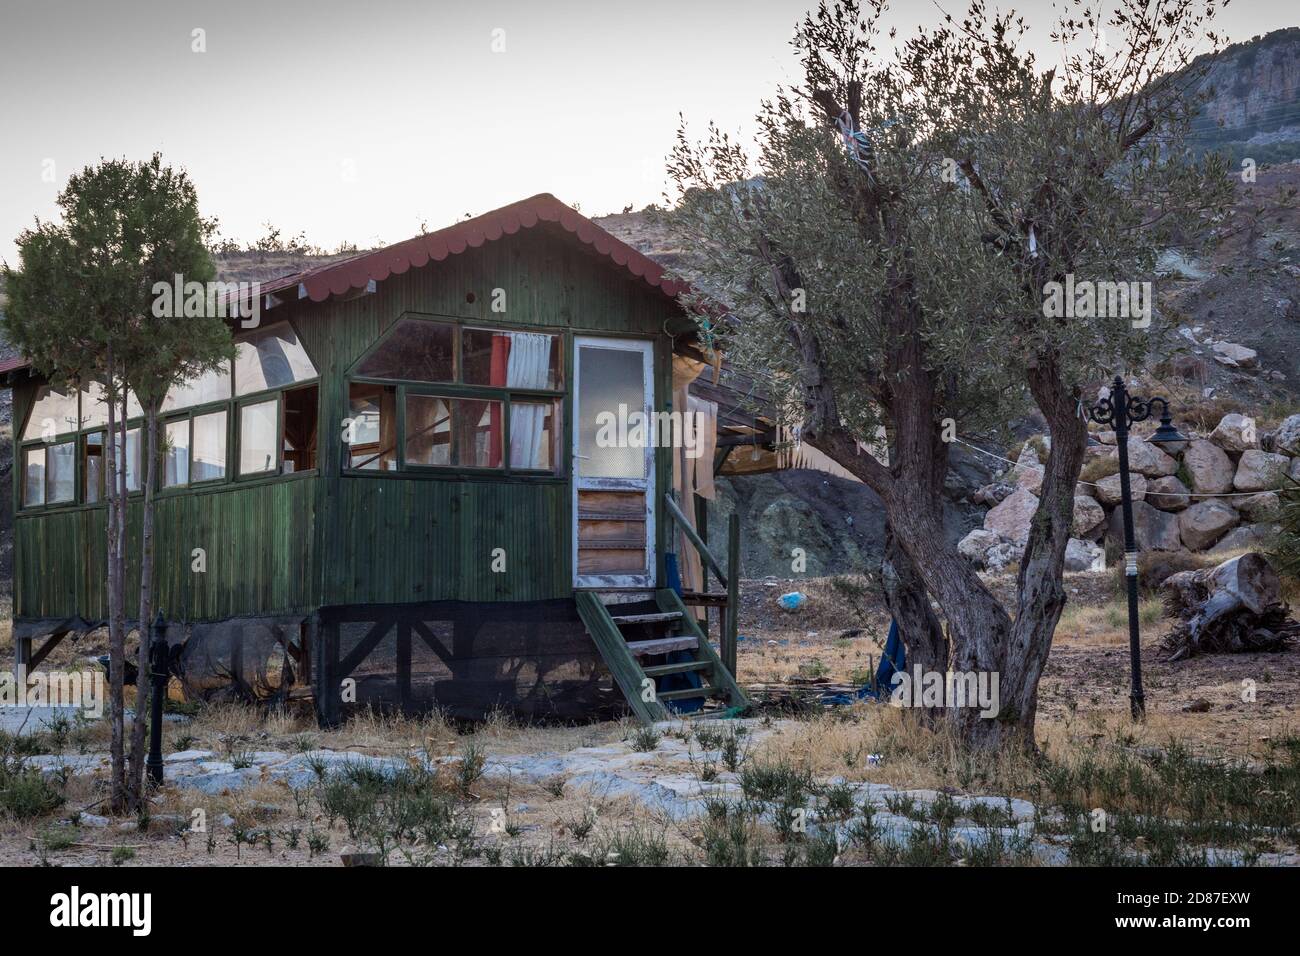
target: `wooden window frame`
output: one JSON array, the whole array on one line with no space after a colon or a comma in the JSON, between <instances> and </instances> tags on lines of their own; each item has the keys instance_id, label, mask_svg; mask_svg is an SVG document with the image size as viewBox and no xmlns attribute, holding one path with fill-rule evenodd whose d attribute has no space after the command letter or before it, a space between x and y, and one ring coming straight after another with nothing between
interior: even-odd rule
<instances>
[{"instance_id":1,"label":"wooden window frame","mask_svg":"<svg viewBox=\"0 0 1300 956\"><path fill-rule=\"evenodd\" d=\"M350 468L350 443L341 442L341 474L351 477L389 478L413 477L462 477L557 482L568 481L569 464L563 452L565 419L568 395L566 362L571 348L572 334L568 329L545 326L494 326L481 320L422 313L404 312L351 364L343 376L343 407L349 406L352 385L358 384L395 387L396 391L396 470ZM459 465L408 464L406 460L406 398L408 394L456 400L499 401L502 407L502 465L498 467ZM561 350L558 363L559 389L532 389L502 386L467 385L463 383L463 333L467 330L497 333L520 332L550 335ZM393 334L398 325L405 320L427 321L451 327L453 335L453 373L456 380L449 382L430 382L379 378L357 374L356 369ZM512 401L549 402L552 406L553 467L549 469L513 468L510 459L510 425ZM453 428L453 459L457 436Z\"/></svg>"}]
</instances>

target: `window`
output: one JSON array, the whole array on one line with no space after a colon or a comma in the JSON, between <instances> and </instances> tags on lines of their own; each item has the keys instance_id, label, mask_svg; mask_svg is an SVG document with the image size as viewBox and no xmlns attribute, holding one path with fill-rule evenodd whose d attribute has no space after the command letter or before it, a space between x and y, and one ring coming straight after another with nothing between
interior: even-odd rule
<instances>
[{"instance_id":1,"label":"window","mask_svg":"<svg viewBox=\"0 0 1300 956\"><path fill-rule=\"evenodd\" d=\"M190 419L185 419L169 422L164 426L164 438L162 487L170 487L189 484L190 444Z\"/></svg>"},{"instance_id":2,"label":"window","mask_svg":"<svg viewBox=\"0 0 1300 956\"><path fill-rule=\"evenodd\" d=\"M23 506L43 505L45 501L45 489L46 451L45 447L24 448L23 457Z\"/></svg>"},{"instance_id":3,"label":"window","mask_svg":"<svg viewBox=\"0 0 1300 956\"><path fill-rule=\"evenodd\" d=\"M349 393L349 415L345 431L345 450L347 454L347 467L362 470L396 470L396 387L353 383Z\"/></svg>"},{"instance_id":4,"label":"window","mask_svg":"<svg viewBox=\"0 0 1300 956\"><path fill-rule=\"evenodd\" d=\"M375 349L361 361L354 374L361 377L435 383L454 381L454 338L455 326L451 324L417 319L403 319L398 321L392 330Z\"/></svg>"},{"instance_id":5,"label":"window","mask_svg":"<svg viewBox=\"0 0 1300 956\"><path fill-rule=\"evenodd\" d=\"M282 322L249 334L238 342L234 373L236 396L243 396L266 390L277 389L317 377L317 371L288 322Z\"/></svg>"},{"instance_id":6,"label":"window","mask_svg":"<svg viewBox=\"0 0 1300 956\"><path fill-rule=\"evenodd\" d=\"M257 474L274 471L278 464L277 450L278 418L279 400L272 399L241 406L239 413L239 475Z\"/></svg>"},{"instance_id":7,"label":"window","mask_svg":"<svg viewBox=\"0 0 1300 956\"><path fill-rule=\"evenodd\" d=\"M76 448L74 440L44 446L30 447L24 450L23 463L23 506L67 503L75 501L75 464Z\"/></svg>"},{"instance_id":8,"label":"window","mask_svg":"<svg viewBox=\"0 0 1300 956\"><path fill-rule=\"evenodd\" d=\"M481 468L500 468L503 462L502 425L503 403L499 401L468 399L456 399L420 394L406 394L405 461L410 466L451 466Z\"/></svg>"},{"instance_id":9,"label":"window","mask_svg":"<svg viewBox=\"0 0 1300 956\"><path fill-rule=\"evenodd\" d=\"M558 399L545 402L515 401L511 404L510 427L510 449L509 464L512 469L554 471L558 460L558 431L555 425L559 418L558 410L559 406Z\"/></svg>"},{"instance_id":10,"label":"window","mask_svg":"<svg viewBox=\"0 0 1300 956\"><path fill-rule=\"evenodd\" d=\"M169 390L161 405L161 411L165 412L193 407L226 400L231 397L231 363L225 362L217 369L203 373Z\"/></svg>"},{"instance_id":11,"label":"window","mask_svg":"<svg viewBox=\"0 0 1300 956\"><path fill-rule=\"evenodd\" d=\"M128 493L137 492L142 489L142 469L141 430L138 426L128 429L126 436L125 466L126 476L126 487ZM114 446L120 456L121 453L121 439L119 435L114 435ZM122 467L119 457L118 468Z\"/></svg>"},{"instance_id":12,"label":"window","mask_svg":"<svg viewBox=\"0 0 1300 956\"><path fill-rule=\"evenodd\" d=\"M408 317L399 320L385 337L353 367L354 377L393 381L349 383L350 422L345 443L345 467L362 470L418 469L446 467L556 473L559 461L558 446L563 360L560 336L552 333L463 327L456 323Z\"/></svg>"},{"instance_id":13,"label":"window","mask_svg":"<svg viewBox=\"0 0 1300 956\"><path fill-rule=\"evenodd\" d=\"M23 434L23 440L49 440L56 435L78 431L78 399L76 388L62 388L46 385L39 388Z\"/></svg>"},{"instance_id":14,"label":"window","mask_svg":"<svg viewBox=\"0 0 1300 956\"><path fill-rule=\"evenodd\" d=\"M98 503L104 498L104 432L92 432L83 437L83 502L90 504Z\"/></svg>"},{"instance_id":15,"label":"window","mask_svg":"<svg viewBox=\"0 0 1300 956\"><path fill-rule=\"evenodd\" d=\"M286 473L313 469L317 467L317 433L318 385L286 390L283 394L284 410L282 458L283 469Z\"/></svg>"},{"instance_id":16,"label":"window","mask_svg":"<svg viewBox=\"0 0 1300 956\"><path fill-rule=\"evenodd\" d=\"M219 411L196 415L192 419L192 441L191 480L196 483L224 478L226 474L227 448L227 415L224 409Z\"/></svg>"}]
</instances>

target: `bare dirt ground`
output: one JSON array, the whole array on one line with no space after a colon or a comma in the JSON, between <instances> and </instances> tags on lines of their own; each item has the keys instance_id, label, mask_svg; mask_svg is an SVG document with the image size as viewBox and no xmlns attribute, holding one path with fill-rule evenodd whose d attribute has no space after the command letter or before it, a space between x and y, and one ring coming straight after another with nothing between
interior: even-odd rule
<instances>
[{"instance_id":1,"label":"bare dirt ground","mask_svg":"<svg viewBox=\"0 0 1300 956\"><path fill-rule=\"evenodd\" d=\"M1068 575L1069 606L1061 620L1041 690L1037 737L1045 753L1065 758L1105 739L1136 749L1180 745L1197 756L1254 764L1267 758L1273 741L1295 739L1300 726L1300 652L1202 657L1173 664L1161 661L1156 648L1166 627L1152 598L1142 604L1148 721L1136 727L1128 719L1127 622L1112 573ZM96 779L72 777L58 812L30 821L0 817L0 865L243 865L334 866L355 838L288 785L271 781L237 792L210 794L170 787L156 797L144 832L135 820L113 819L95 826L65 824L78 811L100 814L104 794ZM457 798L478 837L469 851L450 840L422 861L468 865L545 863L558 846L596 856L690 859L718 843L709 822L673 823L629 795L575 791L561 780L483 777ZM361 718L329 733L318 730L308 711L267 716L243 706L208 707L186 722L167 723L164 752L206 749L227 760L247 751L305 752L320 749L406 759L417 752L448 761L438 778L454 789L455 767L478 756L565 754L583 748L644 749L636 724L625 722L563 727L523 727L501 718L470 729L450 726L436 716L420 721ZM1026 782L1034 773L1017 756L962 770L950 742L921 730L900 709L860 704L783 717L771 709L754 721L743 750L757 764L798 766L822 779L844 778L942 793L1034 797ZM875 669L887 629L887 616L862 580L745 581L738 659L741 684L803 681L860 682ZM68 754L105 752L108 728L101 722L71 729L63 746ZM104 649L93 637L58 648L50 658L53 667L78 666ZM779 596L798 589L808 597L799 611L782 610ZM649 773L681 773L666 753L646 763ZM12 653L6 624L0 627L0 655ZM1009 596L1013 580L989 579L998 593ZM208 823L206 834L190 830L197 809ZM1296 849L1284 840L1263 849L1289 855ZM779 860L783 844L772 841L766 851ZM709 748L680 734L701 755ZM1254 686L1254 702L1242 699L1245 686ZM878 765L870 758L881 751L889 757ZM240 835L261 835L253 847Z\"/></svg>"}]
</instances>

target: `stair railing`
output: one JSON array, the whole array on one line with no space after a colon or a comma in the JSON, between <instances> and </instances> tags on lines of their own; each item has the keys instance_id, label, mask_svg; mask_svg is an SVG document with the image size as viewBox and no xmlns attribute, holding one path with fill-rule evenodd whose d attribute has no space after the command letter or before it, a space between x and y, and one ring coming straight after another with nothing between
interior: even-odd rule
<instances>
[{"instance_id":1,"label":"stair railing","mask_svg":"<svg viewBox=\"0 0 1300 956\"><path fill-rule=\"evenodd\" d=\"M665 511L697 551L706 567L716 575L720 583L726 590L726 604L719 606L720 618L719 657L734 679L736 675L736 655L740 573L739 518L734 511L728 518L728 537L727 569L725 573L717 559L683 513L676 501L673 493L669 490L664 497Z\"/></svg>"}]
</instances>

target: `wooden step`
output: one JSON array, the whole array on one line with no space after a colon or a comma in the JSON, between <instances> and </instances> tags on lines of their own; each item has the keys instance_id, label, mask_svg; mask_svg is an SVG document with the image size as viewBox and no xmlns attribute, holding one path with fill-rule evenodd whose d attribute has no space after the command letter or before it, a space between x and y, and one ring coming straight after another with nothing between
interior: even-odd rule
<instances>
[{"instance_id":1,"label":"wooden step","mask_svg":"<svg viewBox=\"0 0 1300 956\"><path fill-rule=\"evenodd\" d=\"M713 665L708 661L690 661L690 662L652 666L643 668L645 675L651 677L657 677L695 671L711 670Z\"/></svg>"},{"instance_id":2,"label":"wooden step","mask_svg":"<svg viewBox=\"0 0 1300 956\"><path fill-rule=\"evenodd\" d=\"M683 634L670 637L650 640L627 642L628 651L635 657L663 654L683 650L693 650L698 648L699 644L698 638L691 634Z\"/></svg>"},{"instance_id":3,"label":"wooden step","mask_svg":"<svg viewBox=\"0 0 1300 956\"><path fill-rule=\"evenodd\" d=\"M681 597L682 602L688 606L727 607L728 595L724 592L712 592L684 591Z\"/></svg>"},{"instance_id":4,"label":"wooden step","mask_svg":"<svg viewBox=\"0 0 1300 956\"><path fill-rule=\"evenodd\" d=\"M659 702L694 698L723 696L723 689L715 686L702 686L702 687L656 693L656 698Z\"/></svg>"},{"instance_id":5,"label":"wooden step","mask_svg":"<svg viewBox=\"0 0 1300 956\"><path fill-rule=\"evenodd\" d=\"M611 615L616 624L640 624L663 623L680 620L682 616L678 611L624 615Z\"/></svg>"}]
</instances>

